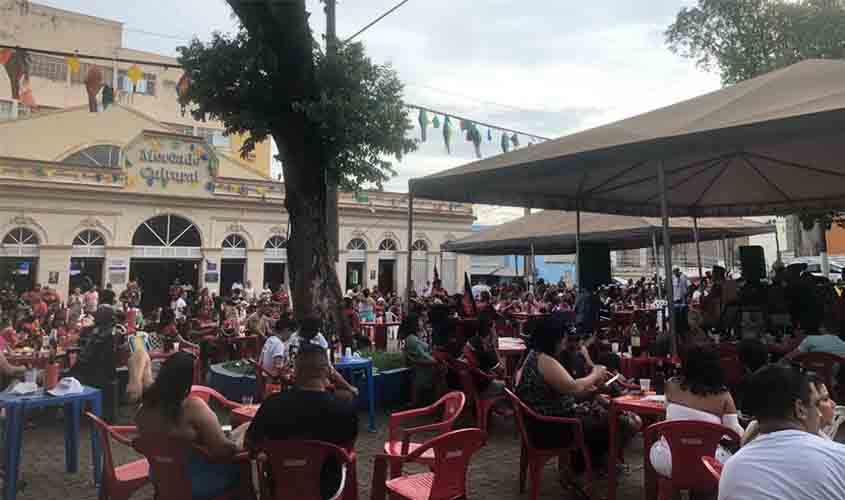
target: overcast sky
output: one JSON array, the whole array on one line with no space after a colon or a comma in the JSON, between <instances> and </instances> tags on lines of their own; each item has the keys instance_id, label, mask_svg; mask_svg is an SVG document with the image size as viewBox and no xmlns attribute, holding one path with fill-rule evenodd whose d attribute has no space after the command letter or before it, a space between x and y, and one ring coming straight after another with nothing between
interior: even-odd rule
<instances>
[{"instance_id":1,"label":"overcast sky","mask_svg":"<svg viewBox=\"0 0 845 500\"><path fill-rule=\"evenodd\" d=\"M688 0L594 0L587 2L554 2L547 0L412 0L360 37L373 61L393 64L406 86L406 101L541 136L556 137L667 105L720 87L717 75L703 73L665 47L663 32L681 7L695 2ZM172 55L177 47L195 34L205 40L213 30L231 31L236 25L224 0L147 0L140 2L105 0L39 0L51 6L125 22L124 46ZM399 176L386 186L392 191L406 191L408 178L421 176L474 160L473 147L455 135L452 155L446 154L439 130L429 129L429 140L399 165ZM337 12L338 35L346 38L399 1L395 0L339 0ZM501 222L521 211L479 207L480 223ZM318 0L308 0L313 30L318 37L325 29L325 18ZM481 129L485 139L482 150L485 157L498 153L500 135L494 131L492 143L486 141L487 129Z\"/></svg>"}]
</instances>

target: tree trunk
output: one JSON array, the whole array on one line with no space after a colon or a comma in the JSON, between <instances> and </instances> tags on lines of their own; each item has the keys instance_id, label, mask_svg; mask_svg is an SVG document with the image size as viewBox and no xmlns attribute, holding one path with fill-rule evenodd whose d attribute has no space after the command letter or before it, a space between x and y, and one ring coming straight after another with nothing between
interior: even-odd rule
<instances>
[{"instance_id":1,"label":"tree trunk","mask_svg":"<svg viewBox=\"0 0 845 500\"><path fill-rule=\"evenodd\" d=\"M351 329L342 314L342 292L334 264L327 225L325 194L325 173L319 147L306 137L315 135L306 133L302 130L299 135L300 139L289 140L297 134L286 133L287 142L277 140L277 144L287 144L286 148L280 151L283 158L286 204L289 218L290 232L287 249L289 272L295 316L298 322L314 314L320 316L327 339L336 334L345 345L351 345Z\"/></svg>"}]
</instances>

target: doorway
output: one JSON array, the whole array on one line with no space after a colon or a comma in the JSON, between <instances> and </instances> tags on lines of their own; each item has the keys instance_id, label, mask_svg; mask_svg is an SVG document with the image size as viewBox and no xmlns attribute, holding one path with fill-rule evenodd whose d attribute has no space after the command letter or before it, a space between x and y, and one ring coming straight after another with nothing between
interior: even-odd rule
<instances>
[{"instance_id":1,"label":"doorway","mask_svg":"<svg viewBox=\"0 0 845 500\"><path fill-rule=\"evenodd\" d=\"M78 287L84 290L84 284L88 279L98 288L102 288L103 268L103 259L97 258L71 258L70 267L69 293Z\"/></svg>"},{"instance_id":2,"label":"doorway","mask_svg":"<svg viewBox=\"0 0 845 500\"><path fill-rule=\"evenodd\" d=\"M380 291L385 294L392 293L395 289L395 260L379 260L378 277L378 286Z\"/></svg>"},{"instance_id":3,"label":"doorway","mask_svg":"<svg viewBox=\"0 0 845 500\"><path fill-rule=\"evenodd\" d=\"M364 262L347 262L346 273L346 290L351 290L357 287L363 288L364 266Z\"/></svg>"},{"instance_id":4,"label":"doorway","mask_svg":"<svg viewBox=\"0 0 845 500\"><path fill-rule=\"evenodd\" d=\"M271 291L275 293L277 290L285 284L285 263L264 263L264 284L268 285Z\"/></svg>"},{"instance_id":5,"label":"doorway","mask_svg":"<svg viewBox=\"0 0 845 500\"><path fill-rule=\"evenodd\" d=\"M221 266L221 275L220 279L221 285L220 291L222 296L227 296L231 295L231 288L236 282L246 286L245 281L246 261L241 259L223 259ZM257 286L254 282L253 287Z\"/></svg>"},{"instance_id":6,"label":"doorway","mask_svg":"<svg viewBox=\"0 0 845 500\"><path fill-rule=\"evenodd\" d=\"M189 285L196 290L198 286L200 261L194 260L136 259L132 259L130 266L130 280L138 282L142 292L141 309L146 312L153 311L159 307L170 306L170 287L177 279L183 284Z\"/></svg>"},{"instance_id":7,"label":"doorway","mask_svg":"<svg viewBox=\"0 0 845 500\"><path fill-rule=\"evenodd\" d=\"M8 283L12 285L13 289L19 294L32 290L36 282L38 266L38 258L13 258L9 257L0 259L0 285L4 286Z\"/></svg>"}]
</instances>

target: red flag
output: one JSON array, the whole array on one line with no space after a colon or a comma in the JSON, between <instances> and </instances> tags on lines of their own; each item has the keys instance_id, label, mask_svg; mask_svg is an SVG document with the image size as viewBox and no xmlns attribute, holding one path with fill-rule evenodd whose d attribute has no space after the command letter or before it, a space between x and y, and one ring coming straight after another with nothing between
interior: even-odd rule
<instances>
[{"instance_id":1,"label":"red flag","mask_svg":"<svg viewBox=\"0 0 845 500\"><path fill-rule=\"evenodd\" d=\"M439 281L440 279L438 271L436 264L435 263L434 269L434 273L433 271L434 278L433 278L435 282Z\"/></svg>"},{"instance_id":2,"label":"red flag","mask_svg":"<svg viewBox=\"0 0 845 500\"><path fill-rule=\"evenodd\" d=\"M477 313L477 309L475 301L470 284L470 280L466 272L465 275L465 288L463 298L463 308L464 316L469 318L476 317Z\"/></svg>"}]
</instances>

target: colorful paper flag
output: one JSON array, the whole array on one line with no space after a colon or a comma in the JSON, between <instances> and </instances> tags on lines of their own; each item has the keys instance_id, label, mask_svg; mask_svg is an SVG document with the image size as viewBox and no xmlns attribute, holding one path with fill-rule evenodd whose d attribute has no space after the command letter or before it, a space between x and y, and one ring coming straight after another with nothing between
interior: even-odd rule
<instances>
[{"instance_id":1,"label":"colorful paper flag","mask_svg":"<svg viewBox=\"0 0 845 500\"><path fill-rule=\"evenodd\" d=\"M143 71L138 66L133 64L127 71L127 77L133 84L133 93L137 91L137 85L139 81L143 78Z\"/></svg>"},{"instance_id":2,"label":"colorful paper flag","mask_svg":"<svg viewBox=\"0 0 845 500\"><path fill-rule=\"evenodd\" d=\"M432 121L432 124L435 129L440 128L440 120L438 116L436 115L435 115Z\"/></svg>"},{"instance_id":3,"label":"colorful paper flag","mask_svg":"<svg viewBox=\"0 0 845 500\"><path fill-rule=\"evenodd\" d=\"M501 143L500 141L501 148L503 153L507 153L509 151L510 147L510 142L508 137L506 133L503 132L501 138Z\"/></svg>"},{"instance_id":4,"label":"colorful paper flag","mask_svg":"<svg viewBox=\"0 0 845 500\"><path fill-rule=\"evenodd\" d=\"M418 121L420 126L421 132L421 141L426 143L427 139L427 129L429 124L427 112L425 110L419 109Z\"/></svg>"},{"instance_id":5,"label":"colorful paper flag","mask_svg":"<svg viewBox=\"0 0 845 500\"><path fill-rule=\"evenodd\" d=\"M74 55L67 58L66 63L71 73L71 74L75 74L79 72L81 68L81 62L78 57Z\"/></svg>"},{"instance_id":6,"label":"colorful paper flag","mask_svg":"<svg viewBox=\"0 0 845 500\"><path fill-rule=\"evenodd\" d=\"M447 153L451 155L451 144L452 128L449 116L445 116L443 124L443 138Z\"/></svg>"}]
</instances>

